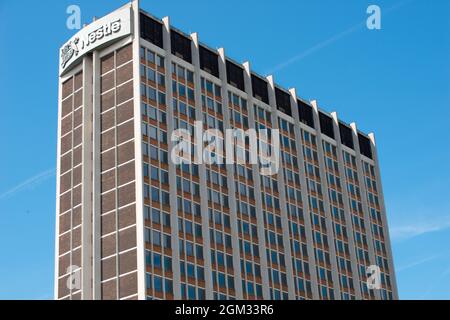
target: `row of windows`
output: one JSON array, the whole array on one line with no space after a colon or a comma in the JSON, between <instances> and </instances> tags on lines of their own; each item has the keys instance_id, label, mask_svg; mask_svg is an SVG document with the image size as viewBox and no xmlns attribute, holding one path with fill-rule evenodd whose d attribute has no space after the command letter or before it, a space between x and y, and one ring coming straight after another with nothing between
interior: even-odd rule
<instances>
[{"instance_id":1,"label":"row of windows","mask_svg":"<svg viewBox=\"0 0 450 320\"><path fill-rule=\"evenodd\" d=\"M203 247L200 245L196 245L190 241L186 241L182 239L179 239L179 250L182 255L186 254L186 256L196 257L198 259L203 259Z\"/></svg>"},{"instance_id":2,"label":"row of windows","mask_svg":"<svg viewBox=\"0 0 450 320\"><path fill-rule=\"evenodd\" d=\"M161 212L161 211L155 208L151 208L148 206L144 206L144 215L145 219L151 221L156 224L161 224L165 227L170 227L170 216L169 214L165 212Z\"/></svg>"},{"instance_id":3,"label":"row of windows","mask_svg":"<svg viewBox=\"0 0 450 320\"><path fill-rule=\"evenodd\" d=\"M181 261L180 264L180 270L181 276L186 276L189 278L196 279L202 281L206 280L205 279L205 275L204 268L201 266L195 266L194 264Z\"/></svg>"},{"instance_id":4,"label":"row of windows","mask_svg":"<svg viewBox=\"0 0 450 320\"><path fill-rule=\"evenodd\" d=\"M150 144L143 142L142 147L143 155L149 157L153 160L159 161L165 164L168 164L168 155L167 151L164 150L157 147L153 145L148 145Z\"/></svg>"},{"instance_id":5,"label":"row of windows","mask_svg":"<svg viewBox=\"0 0 450 320\"><path fill-rule=\"evenodd\" d=\"M168 256L161 255L161 254L156 252L152 252L148 250L145 250L145 256L146 266L164 270L166 272L172 272L172 258Z\"/></svg>"},{"instance_id":6,"label":"row of windows","mask_svg":"<svg viewBox=\"0 0 450 320\"><path fill-rule=\"evenodd\" d=\"M151 64L154 64L159 67L164 68L165 62L164 64L165 60L164 57L161 56L146 48L141 46L140 49L140 58L145 60L146 61Z\"/></svg>"},{"instance_id":7,"label":"row of windows","mask_svg":"<svg viewBox=\"0 0 450 320\"><path fill-rule=\"evenodd\" d=\"M156 89L150 86L146 86L145 84L141 84L141 94L142 96L147 98L152 101L157 102L161 105L166 105L166 95L164 92L156 90Z\"/></svg>"},{"instance_id":8,"label":"row of windows","mask_svg":"<svg viewBox=\"0 0 450 320\"><path fill-rule=\"evenodd\" d=\"M144 198L149 199L154 202L158 202L164 205L169 206L169 193L156 187L147 185L148 184L144 184Z\"/></svg>"},{"instance_id":9,"label":"row of windows","mask_svg":"<svg viewBox=\"0 0 450 320\"><path fill-rule=\"evenodd\" d=\"M173 294L173 281L170 279L165 279L159 276L150 274L151 273L146 273L146 286L147 290L153 290L160 293L164 292L171 295Z\"/></svg>"},{"instance_id":10,"label":"row of windows","mask_svg":"<svg viewBox=\"0 0 450 320\"><path fill-rule=\"evenodd\" d=\"M145 240L147 243L162 247L167 249L171 249L171 236L169 235L156 230L146 228L144 234Z\"/></svg>"},{"instance_id":11,"label":"row of windows","mask_svg":"<svg viewBox=\"0 0 450 320\"><path fill-rule=\"evenodd\" d=\"M194 74L191 70L187 69L180 65L176 64L172 62L172 74L177 76L177 79L189 82L193 84L194 82Z\"/></svg>"},{"instance_id":12,"label":"row of windows","mask_svg":"<svg viewBox=\"0 0 450 320\"><path fill-rule=\"evenodd\" d=\"M168 184L169 183L168 172L164 170L154 166L152 166L144 162L143 167L143 171L144 177L150 178L152 180L159 181L164 184Z\"/></svg>"},{"instance_id":13,"label":"row of windows","mask_svg":"<svg viewBox=\"0 0 450 320\"><path fill-rule=\"evenodd\" d=\"M191 201L192 200L186 199L181 198L183 197L177 197L177 207L179 211L184 212L184 213L189 215L193 214L195 216L201 216L201 208L199 204Z\"/></svg>"},{"instance_id":14,"label":"row of windows","mask_svg":"<svg viewBox=\"0 0 450 320\"><path fill-rule=\"evenodd\" d=\"M160 123L164 124L168 123L167 122L166 112L165 112L145 103L141 103L141 111L142 115L148 116L151 119Z\"/></svg>"},{"instance_id":15,"label":"row of windows","mask_svg":"<svg viewBox=\"0 0 450 320\"><path fill-rule=\"evenodd\" d=\"M172 89L173 93L178 95L178 97L184 97L191 101L195 101L195 99L194 90L188 87L181 83L177 82L174 80L172 80Z\"/></svg>"},{"instance_id":16,"label":"row of windows","mask_svg":"<svg viewBox=\"0 0 450 320\"><path fill-rule=\"evenodd\" d=\"M191 221L180 218L179 217L179 222L178 224L179 228L179 232L184 233L190 235L194 235L198 239L203 237L202 234L202 226L199 224L194 223Z\"/></svg>"},{"instance_id":17,"label":"row of windows","mask_svg":"<svg viewBox=\"0 0 450 320\"><path fill-rule=\"evenodd\" d=\"M244 295L248 294L250 296L255 296L260 299L262 299L263 298L262 285L258 284L255 284L254 282L242 280L242 285L243 293Z\"/></svg>"},{"instance_id":18,"label":"row of windows","mask_svg":"<svg viewBox=\"0 0 450 320\"><path fill-rule=\"evenodd\" d=\"M233 269L233 259L232 255L226 254L220 251L215 250L211 248L211 264L219 266L224 267L231 270Z\"/></svg>"},{"instance_id":19,"label":"row of windows","mask_svg":"<svg viewBox=\"0 0 450 320\"><path fill-rule=\"evenodd\" d=\"M221 96L221 87L218 85L208 80L203 77L201 77L201 89L205 91L213 96L220 98Z\"/></svg>"},{"instance_id":20,"label":"row of windows","mask_svg":"<svg viewBox=\"0 0 450 320\"><path fill-rule=\"evenodd\" d=\"M210 111L215 112L220 115L222 115L223 110L222 105L221 103L211 98L204 95L203 94L201 98L202 100L202 106L203 108L207 107Z\"/></svg>"},{"instance_id":21,"label":"row of windows","mask_svg":"<svg viewBox=\"0 0 450 320\"><path fill-rule=\"evenodd\" d=\"M195 112L195 108L191 106L189 106L185 103L184 102L173 99L173 109L174 113L178 112L181 114L186 116L190 119L195 120L196 118ZM183 129L187 129L187 124L186 127ZM175 127L178 128L178 127L179 126Z\"/></svg>"},{"instance_id":22,"label":"row of windows","mask_svg":"<svg viewBox=\"0 0 450 320\"><path fill-rule=\"evenodd\" d=\"M150 81L155 83L159 86L165 87L165 75L154 70L154 69L141 64L140 67L140 73L141 77L146 78L147 81Z\"/></svg>"}]
</instances>

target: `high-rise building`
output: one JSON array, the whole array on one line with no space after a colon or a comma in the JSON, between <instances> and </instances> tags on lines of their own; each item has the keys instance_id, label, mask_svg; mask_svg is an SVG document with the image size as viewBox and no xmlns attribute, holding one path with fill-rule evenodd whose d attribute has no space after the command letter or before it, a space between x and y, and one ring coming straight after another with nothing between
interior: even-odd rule
<instances>
[{"instance_id":1,"label":"high-rise building","mask_svg":"<svg viewBox=\"0 0 450 320\"><path fill-rule=\"evenodd\" d=\"M263 77L252 71L248 62L241 64L227 57L223 48L217 50L200 43L197 33L188 35L171 26L168 18L158 19L140 9L136 0L84 27L61 48L59 90L55 282L55 299L394 299L398 297L374 136L359 132L355 124L348 125L337 118L337 114L320 110L315 101L307 102L297 96L295 89L286 90L276 85L272 76ZM265 138L275 140L275 132L279 132L280 150L269 155L279 156L278 172L263 175L260 163L175 163L171 156L176 144L171 133L180 128L197 133L201 122L200 129L273 129L274 134ZM236 145L236 155L248 155L253 144L248 135ZM201 152L203 141L199 140L194 149Z\"/></svg>"}]
</instances>

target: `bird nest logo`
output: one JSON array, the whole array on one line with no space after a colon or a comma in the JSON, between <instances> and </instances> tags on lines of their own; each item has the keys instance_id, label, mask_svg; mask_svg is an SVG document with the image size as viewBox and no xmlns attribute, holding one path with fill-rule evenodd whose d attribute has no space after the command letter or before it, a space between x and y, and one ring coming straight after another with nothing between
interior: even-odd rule
<instances>
[{"instance_id":1,"label":"bird nest logo","mask_svg":"<svg viewBox=\"0 0 450 320\"><path fill-rule=\"evenodd\" d=\"M61 50L61 66L64 68L69 61L71 60L74 55L77 56L79 51L78 46L79 38L75 38L73 41L69 41Z\"/></svg>"}]
</instances>

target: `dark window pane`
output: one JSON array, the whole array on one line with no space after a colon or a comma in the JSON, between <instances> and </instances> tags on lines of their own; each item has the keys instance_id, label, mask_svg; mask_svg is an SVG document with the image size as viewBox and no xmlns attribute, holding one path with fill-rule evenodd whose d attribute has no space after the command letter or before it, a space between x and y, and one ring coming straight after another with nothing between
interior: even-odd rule
<instances>
[{"instance_id":1,"label":"dark window pane","mask_svg":"<svg viewBox=\"0 0 450 320\"><path fill-rule=\"evenodd\" d=\"M228 83L243 91L245 91L243 69L235 64L227 60L226 63L227 79Z\"/></svg>"},{"instance_id":2,"label":"dark window pane","mask_svg":"<svg viewBox=\"0 0 450 320\"><path fill-rule=\"evenodd\" d=\"M253 96L267 104L269 104L268 94L267 83L266 81L252 74L251 77L253 93Z\"/></svg>"},{"instance_id":3,"label":"dark window pane","mask_svg":"<svg viewBox=\"0 0 450 320\"><path fill-rule=\"evenodd\" d=\"M171 33L171 48L172 54L179 56L181 58L186 61L190 63L192 62L191 44L191 40L185 36L177 32L172 30Z\"/></svg>"},{"instance_id":4,"label":"dark window pane","mask_svg":"<svg viewBox=\"0 0 450 320\"><path fill-rule=\"evenodd\" d=\"M346 146L353 149L354 148L352 132L352 129L345 125L341 123L339 123L339 127L341 139L341 143Z\"/></svg>"},{"instance_id":5,"label":"dark window pane","mask_svg":"<svg viewBox=\"0 0 450 320\"><path fill-rule=\"evenodd\" d=\"M161 48L163 48L163 44L162 25L161 23L151 18L146 15L141 13L140 16L140 23L141 37L146 40L160 47Z\"/></svg>"},{"instance_id":6,"label":"dark window pane","mask_svg":"<svg viewBox=\"0 0 450 320\"><path fill-rule=\"evenodd\" d=\"M200 61L200 65L201 69L219 78L218 56L216 53L202 46L200 46L199 51Z\"/></svg>"},{"instance_id":7,"label":"dark window pane","mask_svg":"<svg viewBox=\"0 0 450 320\"><path fill-rule=\"evenodd\" d=\"M319 112L319 116L321 132L329 137L334 139L333 122L332 118L328 116L321 112Z\"/></svg>"},{"instance_id":8,"label":"dark window pane","mask_svg":"<svg viewBox=\"0 0 450 320\"><path fill-rule=\"evenodd\" d=\"M360 149L360 153L371 159L372 159L371 143L370 142L369 138L368 138L361 134L358 134L359 145Z\"/></svg>"},{"instance_id":9,"label":"dark window pane","mask_svg":"<svg viewBox=\"0 0 450 320\"><path fill-rule=\"evenodd\" d=\"M299 111L299 118L300 122L304 123L312 128L314 128L313 111L312 107L304 102L300 100L297 100L298 107Z\"/></svg>"},{"instance_id":10,"label":"dark window pane","mask_svg":"<svg viewBox=\"0 0 450 320\"><path fill-rule=\"evenodd\" d=\"M283 91L278 88L275 88L275 93L276 99L277 109L291 116L292 116L290 101L290 95L287 93Z\"/></svg>"}]
</instances>

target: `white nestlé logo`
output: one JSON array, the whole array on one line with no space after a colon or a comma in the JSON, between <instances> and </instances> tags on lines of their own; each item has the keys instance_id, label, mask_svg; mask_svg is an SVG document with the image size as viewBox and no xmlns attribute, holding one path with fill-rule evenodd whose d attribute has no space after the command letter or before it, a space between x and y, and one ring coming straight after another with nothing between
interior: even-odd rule
<instances>
[{"instance_id":1,"label":"white nestl\u00e9 logo","mask_svg":"<svg viewBox=\"0 0 450 320\"><path fill-rule=\"evenodd\" d=\"M69 60L71 60L71 59L74 55L77 56L79 51L78 48L79 39L78 37L73 40L74 41L69 41L61 50L61 66L64 68Z\"/></svg>"},{"instance_id":2,"label":"white nestl\u00e9 logo","mask_svg":"<svg viewBox=\"0 0 450 320\"><path fill-rule=\"evenodd\" d=\"M121 27L121 19L115 21L106 23L95 30L86 34L85 36L77 37L67 43L61 50L61 65L63 69L67 64L74 56L78 56L79 52L83 50L87 50L88 47L93 45L96 42L111 35L120 31Z\"/></svg>"}]
</instances>

